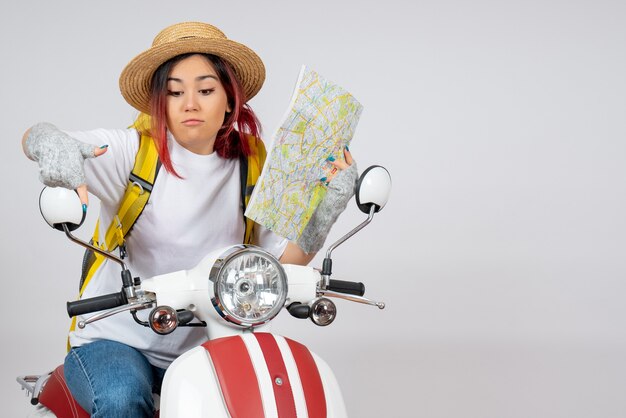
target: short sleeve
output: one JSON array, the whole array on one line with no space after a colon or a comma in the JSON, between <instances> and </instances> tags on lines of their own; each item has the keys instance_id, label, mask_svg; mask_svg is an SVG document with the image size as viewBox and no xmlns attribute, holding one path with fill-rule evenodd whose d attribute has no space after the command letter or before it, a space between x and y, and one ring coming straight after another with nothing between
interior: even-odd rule
<instances>
[{"instance_id":1,"label":"short sleeve","mask_svg":"<svg viewBox=\"0 0 626 418\"><path fill-rule=\"evenodd\" d=\"M285 238L279 236L273 232L266 228L256 223L255 224L255 236L258 237L258 245L262 247L273 255L279 259L283 254L286 248L289 241Z\"/></svg>"}]
</instances>

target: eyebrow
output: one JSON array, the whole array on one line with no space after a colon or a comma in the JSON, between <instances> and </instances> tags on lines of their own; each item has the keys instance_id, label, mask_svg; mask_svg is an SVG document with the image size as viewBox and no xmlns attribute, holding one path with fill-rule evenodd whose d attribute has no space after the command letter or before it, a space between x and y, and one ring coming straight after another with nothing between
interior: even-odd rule
<instances>
[{"instance_id":1,"label":"eyebrow","mask_svg":"<svg viewBox=\"0 0 626 418\"><path fill-rule=\"evenodd\" d=\"M218 77L214 75L202 75L195 78L195 81L200 81L211 78L217 80L215 81L219 81ZM172 77L168 77L167 79L168 83L169 81L173 81L182 83L184 81L183 80L178 78Z\"/></svg>"}]
</instances>

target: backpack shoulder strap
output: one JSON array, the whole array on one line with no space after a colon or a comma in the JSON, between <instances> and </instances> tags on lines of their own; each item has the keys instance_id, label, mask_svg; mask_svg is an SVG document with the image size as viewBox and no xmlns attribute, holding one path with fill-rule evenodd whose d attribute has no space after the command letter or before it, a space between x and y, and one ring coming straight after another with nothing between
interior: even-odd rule
<instances>
[{"instance_id":1,"label":"backpack shoulder strap","mask_svg":"<svg viewBox=\"0 0 626 418\"><path fill-rule=\"evenodd\" d=\"M116 217L108 227L103 240L100 244L104 244L107 250L111 251L119 246L123 245L124 238L129 232L142 212L148 201L161 164L158 158L158 153L153 139L148 134L141 134L139 149L137 153L133 169L129 176L129 180L123 197L121 200Z\"/></svg>"},{"instance_id":2,"label":"backpack shoulder strap","mask_svg":"<svg viewBox=\"0 0 626 418\"><path fill-rule=\"evenodd\" d=\"M265 147L262 141L254 136L248 135L247 138L250 149L250 155L246 157L242 157L240 163L241 195L244 213L258 179L259 178L265 162L267 154ZM254 221L244 216L245 227L244 244L251 244L254 240Z\"/></svg>"}]
</instances>

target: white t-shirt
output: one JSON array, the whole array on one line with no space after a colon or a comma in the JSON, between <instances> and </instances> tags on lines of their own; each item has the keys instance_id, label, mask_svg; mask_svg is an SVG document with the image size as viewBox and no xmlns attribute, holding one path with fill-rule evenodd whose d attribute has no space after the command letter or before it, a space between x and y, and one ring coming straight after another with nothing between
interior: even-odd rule
<instances>
[{"instance_id":1,"label":"white t-shirt","mask_svg":"<svg viewBox=\"0 0 626 418\"><path fill-rule=\"evenodd\" d=\"M210 251L242 242L245 228L243 219L239 165L239 159L223 159L215 153L208 155L197 155L182 147L170 136L169 148L174 168L183 179L176 178L162 167L159 172L149 200L126 240L128 255L125 261L133 276L144 278L175 271L192 268ZM135 129L117 130L98 129L84 132L68 132L73 138L98 146L109 144L107 152L99 157L85 161L85 171L89 191L101 200L100 225L101 238L117 211L120 201L123 196L139 145L139 136ZM136 348L144 354L154 366L165 368L181 354L206 340L205 328L183 327L164 337L134 322L129 313L122 313L93 323L70 333L70 345L78 346L100 339L115 340ZM121 287L120 265L107 259L93 277L82 295L87 298L119 291ZM286 240L255 224L258 244L277 257L281 256L287 244ZM138 312L139 319L146 320L149 310Z\"/></svg>"}]
</instances>

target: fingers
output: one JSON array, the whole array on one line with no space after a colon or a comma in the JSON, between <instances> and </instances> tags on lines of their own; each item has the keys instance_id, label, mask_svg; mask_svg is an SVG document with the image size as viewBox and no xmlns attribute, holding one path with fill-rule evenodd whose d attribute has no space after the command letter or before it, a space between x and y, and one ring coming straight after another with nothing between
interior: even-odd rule
<instances>
[{"instance_id":1,"label":"fingers","mask_svg":"<svg viewBox=\"0 0 626 418\"><path fill-rule=\"evenodd\" d=\"M86 184L82 184L76 188L78 195L80 200L83 205L83 210L86 212L88 204L88 190ZM103 154L107 152L108 148L108 145L104 145L102 146L93 148L93 155L85 156L85 151L83 151L84 158L98 157ZM90 150L91 152L91 147Z\"/></svg>"},{"instance_id":2,"label":"fingers","mask_svg":"<svg viewBox=\"0 0 626 418\"><path fill-rule=\"evenodd\" d=\"M333 161L328 161L332 166L340 170L342 170L347 168L351 165L344 160L337 160Z\"/></svg>"},{"instance_id":3,"label":"fingers","mask_svg":"<svg viewBox=\"0 0 626 418\"><path fill-rule=\"evenodd\" d=\"M105 153L108 149L108 145L104 145L100 147L96 147L94 150L94 157L97 157Z\"/></svg>"},{"instance_id":4,"label":"fingers","mask_svg":"<svg viewBox=\"0 0 626 418\"><path fill-rule=\"evenodd\" d=\"M332 155L327 158L328 165L323 169L325 176L319 180L326 184L327 184L342 170L349 168L353 163L353 159L351 153L346 145L343 152L344 158L339 160L335 159Z\"/></svg>"},{"instance_id":5,"label":"fingers","mask_svg":"<svg viewBox=\"0 0 626 418\"><path fill-rule=\"evenodd\" d=\"M348 147L349 146L345 146L344 151L344 158L348 165L352 165L353 163L353 159Z\"/></svg>"},{"instance_id":6,"label":"fingers","mask_svg":"<svg viewBox=\"0 0 626 418\"><path fill-rule=\"evenodd\" d=\"M337 170L336 168L326 167L322 170L324 171L323 177L320 180L320 182L326 185L336 176Z\"/></svg>"},{"instance_id":7,"label":"fingers","mask_svg":"<svg viewBox=\"0 0 626 418\"><path fill-rule=\"evenodd\" d=\"M78 194L80 200L83 205L83 209L85 212L88 205L88 193L87 186L88 185L84 184L79 186L76 190Z\"/></svg>"},{"instance_id":8,"label":"fingers","mask_svg":"<svg viewBox=\"0 0 626 418\"><path fill-rule=\"evenodd\" d=\"M328 162L335 167L336 167L341 170L347 169L348 167L352 165L353 161L352 155L351 154L347 146L345 147L344 148L343 153L344 159L342 160L335 160L332 156L327 159Z\"/></svg>"},{"instance_id":9,"label":"fingers","mask_svg":"<svg viewBox=\"0 0 626 418\"><path fill-rule=\"evenodd\" d=\"M83 210L86 211L88 204L88 192L87 185L83 184L76 188L76 190L79 196L80 200L83 205ZM108 148L108 145L102 145L104 146L94 148L93 153L93 157L98 157L103 154L107 152Z\"/></svg>"}]
</instances>

